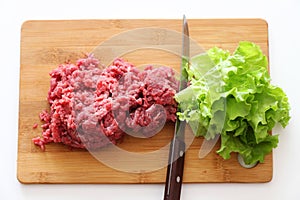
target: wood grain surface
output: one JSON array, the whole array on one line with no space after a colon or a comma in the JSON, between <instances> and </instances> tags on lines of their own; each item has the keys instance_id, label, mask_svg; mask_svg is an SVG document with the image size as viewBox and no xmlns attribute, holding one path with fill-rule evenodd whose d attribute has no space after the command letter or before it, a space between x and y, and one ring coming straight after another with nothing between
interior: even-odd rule
<instances>
[{"instance_id":1,"label":"wood grain surface","mask_svg":"<svg viewBox=\"0 0 300 200\"><path fill-rule=\"evenodd\" d=\"M41 111L49 108L46 99L50 79L49 72L60 64L69 61L74 62L92 50L100 43L107 40L116 34L136 28L151 27L165 28L181 32L181 20L170 19L152 20L136 19L134 20L68 20L46 21L27 21L22 25L21 36L20 81L18 150L17 177L21 183L161 183L165 182L166 168L146 173L128 173L115 170L104 165L92 156L88 151L69 148L61 144L48 144L45 153L32 143L32 138L42 134L40 126L36 129L32 128L35 123L42 124L38 116ZM231 160L224 160L214 152L219 148L219 143L208 156L200 160L197 155L203 140L197 137L187 151L185 165L183 183L207 183L240 182L244 183L253 182L269 182L272 178L272 154L267 155L264 162L251 169L245 169L238 164L236 154L232 154ZM264 20L258 19L189 19L190 36L206 49L216 46L233 51L241 40L247 40L257 43L268 56L268 25ZM172 137L174 124L168 123L159 134L150 139L140 139L127 136L119 146L127 151L138 152L149 152L157 149L169 142ZM177 70L180 65L180 58L165 52L145 52L141 50L122 56L127 60L137 65L145 63L157 62L172 66Z\"/></svg>"}]
</instances>

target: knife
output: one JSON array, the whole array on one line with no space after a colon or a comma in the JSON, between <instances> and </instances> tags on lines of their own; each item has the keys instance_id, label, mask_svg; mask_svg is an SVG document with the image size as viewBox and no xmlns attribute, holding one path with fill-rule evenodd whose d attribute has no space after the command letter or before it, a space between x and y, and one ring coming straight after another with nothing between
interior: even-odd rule
<instances>
[{"instance_id":1,"label":"knife","mask_svg":"<svg viewBox=\"0 0 300 200\"><path fill-rule=\"evenodd\" d=\"M167 170L165 187L164 196L164 200L180 200L181 191L183 176L184 165L185 151L185 143L184 139L185 135L185 129L186 123L185 121L181 121L177 118L175 126L174 136L170 146L169 155L168 165ZM185 71L185 66L189 61L189 56L190 52L189 51L190 45L188 25L185 15L183 17L183 23L182 27L183 31L182 38L182 55L180 71L180 80L179 91L185 89L187 86L187 79ZM176 111L181 112L180 105Z\"/></svg>"}]
</instances>

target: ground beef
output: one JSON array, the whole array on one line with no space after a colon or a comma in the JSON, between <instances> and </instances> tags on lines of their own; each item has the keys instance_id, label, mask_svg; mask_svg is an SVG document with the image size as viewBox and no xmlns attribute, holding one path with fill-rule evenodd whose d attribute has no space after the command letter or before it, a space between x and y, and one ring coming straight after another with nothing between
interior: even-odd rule
<instances>
[{"instance_id":1,"label":"ground beef","mask_svg":"<svg viewBox=\"0 0 300 200\"><path fill-rule=\"evenodd\" d=\"M165 67L154 68L150 66L145 68L145 70L140 70L131 64L121 59L117 59L108 67L102 70L98 67L99 61L91 55L85 58L78 60L76 65L69 63L61 65L50 73L51 78L50 87L47 98L50 106L50 111L44 111L40 113L40 119L44 121L42 137L37 137L33 139L33 143L45 150L45 144L52 142L62 143L72 147L80 148L97 149L105 146L110 143L118 143L126 133L142 137L148 137L153 135L164 125L165 121L175 121L177 105L173 97L178 89L179 82L175 79L175 73L171 68Z\"/></svg>"},{"instance_id":2,"label":"ground beef","mask_svg":"<svg viewBox=\"0 0 300 200\"><path fill-rule=\"evenodd\" d=\"M174 71L170 68L165 67L155 68L150 66L145 68L145 70L141 72L137 70L133 70L125 74L118 82L118 84L112 92L113 106L112 111L113 109L114 116L120 128L127 133L137 136L141 134L146 137L151 136L159 131L164 125L167 120L176 121L176 110L174 96L178 87L178 82L176 81Z\"/></svg>"},{"instance_id":3,"label":"ground beef","mask_svg":"<svg viewBox=\"0 0 300 200\"><path fill-rule=\"evenodd\" d=\"M32 128L35 129L39 126L37 125L39 124L35 123Z\"/></svg>"}]
</instances>

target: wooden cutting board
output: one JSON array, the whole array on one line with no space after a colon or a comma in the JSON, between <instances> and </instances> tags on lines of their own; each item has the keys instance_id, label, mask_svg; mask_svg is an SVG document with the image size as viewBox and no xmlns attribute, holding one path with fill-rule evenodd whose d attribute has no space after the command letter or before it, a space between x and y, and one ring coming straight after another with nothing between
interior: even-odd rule
<instances>
[{"instance_id":1,"label":"wooden cutting board","mask_svg":"<svg viewBox=\"0 0 300 200\"><path fill-rule=\"evenodd\" d=\"M161 183L165 181L166 168L148 173L127 173L115 170L102 164L85 150L72 149L60 144L50 144L46 146L46 152L42 151L32 143L31 139L41 134L41 128L33 129L35 123L41 124L38 116L41 111L49 108L46 99L50 78L48 73L60 64L66 61L74 62L86 53L91 51L100 43L119 33L136 28L149 27L157 27L175 30L180 32L182 27L181 20L137 20L70 20L48 21L27 21L22 25L21 34L20 90L19 109L19 122L18 145L17 178L22 183ZM251 169L242 168L237 161L237 157L234 153L231 159L225 161L215 153L220 144L218 144L210 154L202 160L198 159L198 152L202 142L202 138L196 138L187 151L183 182L188 183L201 183L212 182L216 183L229 182L269 182L272 178L272 153L265 157L265 162ZM248 40L260 45L264 53L268 56L268 26L266 22L260 19L189 19L190 36L206 49L216 46L233 51L241 40ZM151 139L144 140L130 137L126 137L120 147L132 152L153 151L165 142L169 142L172 136L174 124L168 124L159 135ZM162 52L155 56L141 51L123 56L129 61L137 65L145 61L153 62L153 56L162 63L178 68L180 64L179 59L173 59L172 55Z\"/></svg>"}]
</instances>

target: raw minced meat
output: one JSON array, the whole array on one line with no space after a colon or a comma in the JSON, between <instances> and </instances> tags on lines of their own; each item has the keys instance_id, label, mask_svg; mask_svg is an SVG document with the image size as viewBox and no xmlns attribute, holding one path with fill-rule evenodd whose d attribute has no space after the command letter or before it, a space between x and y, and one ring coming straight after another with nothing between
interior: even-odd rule
<instances>
[{"instance_id":1,"label":"raw minced meat","mask_svg":"<svg viewBox=\"0 0 300 200\"><path fill-rule=\"evenodd\" d=\"M172 121L176 121L176 115L177 105L173 97L177 91L179 82L175 79L175 73L171 68L165 67L154 68L150 66L141 71L131 64L121 59L116 59L109 68L101 69L98 67L99 61L91 55L78 60L76 65L69 63L61 65L50 73L51 78L50 83L50 87L47 98L50 105L50 111L43 111L40 115L41 120L45 122L42 126L43 130L42 137L37 137L33 139L34 143L44 149L46 144L51 142L62 143L72 147L94 149L100 148L110 143L118 143L126 133L133 132L142 136L150 136L156 132L167 120Z\"/></svg>"},{"instance_id":2,"label":"raw minced meat","mask_svg":"<svg viewBox=\"0 0 300 200\"><path fill-rule=\"evenodd\" d=\"M38 124L36 123L31 127L34 129L36 129L38 126Z\"/></svg>"}]
</instances>

